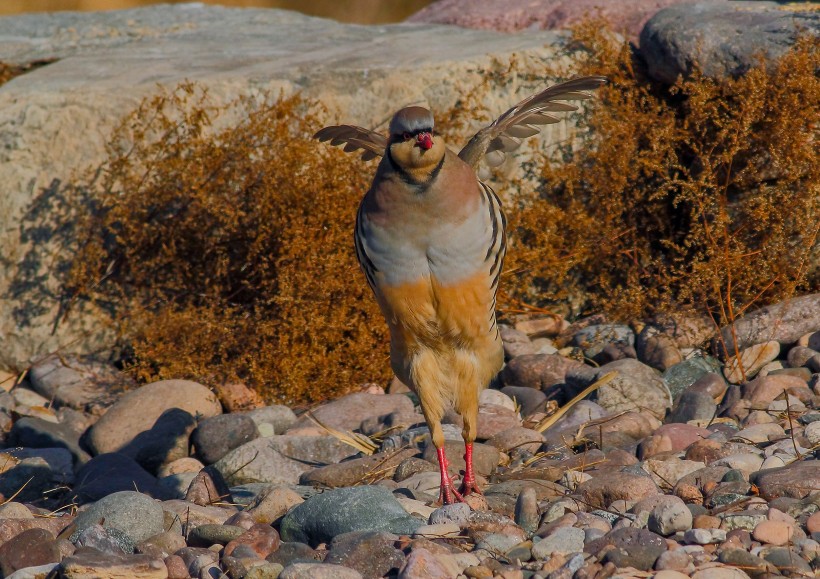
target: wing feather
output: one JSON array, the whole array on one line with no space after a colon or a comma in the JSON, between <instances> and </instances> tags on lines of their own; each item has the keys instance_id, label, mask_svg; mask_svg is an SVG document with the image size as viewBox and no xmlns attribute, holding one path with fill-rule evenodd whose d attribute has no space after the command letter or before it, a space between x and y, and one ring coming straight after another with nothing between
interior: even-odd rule
<instances>
[{"instance_id":1,"label":"wing feather","mask_svg":"<svg viewBox=\"0 0 820 579\"><path fill-rule=\"evenodd\" d=\"M362 159L366 161L383 156L388 141L383 135L361 127L350 125L336 125L326 127L318 131L313 137L323 142L329 141L332 146L344 145L343 149L346 153L362 150Z\"/></svg>"},{"instance_id":2,"label":"wing feather","mask_svg":"<svg viewBox=\"0 0 820 579\"><path fill-rule=\"evenodd\" d=\"M521 144L518 139L533 135L538 131L535 127L559 122L561 118L544 112L575 112L579 107L560 101L571 100L586 100L593 96L586 91L595 89L607 81L602 76L588 76L574 79L552 86L525 99L498 117L493 123L477 132L461 151L459 157L475 168L483 157L489 165L494 166L503 163L504 153L514 150Z\"/></svg>"}]
</instances>

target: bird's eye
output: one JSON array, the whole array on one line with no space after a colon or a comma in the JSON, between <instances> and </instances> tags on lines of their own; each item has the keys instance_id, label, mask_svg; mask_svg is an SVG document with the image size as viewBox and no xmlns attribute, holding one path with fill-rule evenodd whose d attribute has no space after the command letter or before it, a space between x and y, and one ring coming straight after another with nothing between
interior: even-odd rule
<instances>
[{"instance_id":1,"label":"bird's eye","mask_svg":"<svg viewBox=\"0 0 820 579\"><path fill-rule=\"evenodd\" d=\"M410 140L412 138L412 134L408 132L404 132L402 135L403 140L406 141Z\"/></svg>"}]
</instances>

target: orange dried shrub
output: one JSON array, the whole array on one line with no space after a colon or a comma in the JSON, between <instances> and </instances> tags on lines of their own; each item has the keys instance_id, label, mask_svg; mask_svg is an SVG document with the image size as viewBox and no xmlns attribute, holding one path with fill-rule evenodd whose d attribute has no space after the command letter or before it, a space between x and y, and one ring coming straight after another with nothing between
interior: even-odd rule
<instances>
[{"instance_id":1,"label":"orange dried shrub","mask_svg":"<svg viewBox=\"0 0 820 579\"><path fill-rule=\"evenodd\" d=\"M259 104L243 98L224 110L216 110L203 89L188 84L148 100L122 123L113 138L102 176L92 191L94 212L81 225L83 235L70 277L70 290L109 308L131 350L131 370L142 380L187 376L211 384L225 380L244 380L269 399L290 402L319 400L339 394L366 381L389 379L384 324L355 261L351 235L357 204L369 181L369 169L339 151L320 146L310 137L320 125L298 96Z\"/></svg>"},{"instance_id":2,"label":"orange dried shrub","mask_svg":"<svg viewBox=\"0 0 820 579\"><path fill-rule=\"evenodd\" d=\"M600 20L589 20L576 28L567 47L570 65L544 63L542 78L567 78L588 74L603 75L610 80L587 106L588 114L579 116L576 138L522 161L526 172L511 182L499 182L510 220L508 265L502 288L509 293L500 303L507 312L516 312L521 302L553 309L572 317L602 311L621 321L681 308L710 313L718 324L726 324L748 309L776 302L798 293L820 290L820 149L816 140L820 123L820 39L803 37L779 62L759 65L740 78L715 81L698 74L669 88L650 82L630 45L617 39ZM489 79L502 69L506 79L517 73L515 59L497 64ZM445 115L454 134L464 137L457 110ZM481 90L467 96L472 107L481 102ZM531 70L518 76L530 81L534 76Z\"/></svg>"}]
</instances>

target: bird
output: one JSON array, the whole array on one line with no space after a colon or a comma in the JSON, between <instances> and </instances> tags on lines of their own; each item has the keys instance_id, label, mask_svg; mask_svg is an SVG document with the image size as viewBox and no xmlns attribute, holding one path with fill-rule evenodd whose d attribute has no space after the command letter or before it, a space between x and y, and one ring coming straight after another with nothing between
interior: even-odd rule
<instances>
[{"instance_id":1,"label":"bird","mask_svg":"<svg viewBox=\"0 0 820 579\"><path fill-rule=\"evenodd\" d=\"M497 166L528 137L538 134L543 126L562 120L555 113L578 111L578 107L565 101L591 99L591 91L607 81L603 76L586 76L553 85L519 102L473 136L457 154L435 130L433 113L422 106L408 106L396 111L389 124L389 136L355 125L334 125L318 130L314 138L349 152L360 152L364 161L381 157L370 188L362 199L357 212L353 237L357 259L390 330L390 364L395 375L416 393L436 450L440 473L439 504L462 502L472 493L481 494L473 468L473 444L477 436L479 396L503 367L504 353L496 315L497 292L507 245L506 220L499 196L476 175L482 158L491 166ZM450 406L462 417L465 468L459 490L448 472L441 419Z\"/></svg>"}]
</instances>

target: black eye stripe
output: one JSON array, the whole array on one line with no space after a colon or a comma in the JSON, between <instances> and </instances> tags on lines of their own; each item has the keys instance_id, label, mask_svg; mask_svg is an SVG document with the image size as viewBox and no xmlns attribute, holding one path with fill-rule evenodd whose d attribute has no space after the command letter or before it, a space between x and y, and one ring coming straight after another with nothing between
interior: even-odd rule
<instances>
[{"instance_id":1,"label":"black eye stripe","mask_svg":"<svg viewBox=\"0 0 820 579\"><path fill-rule=\"evenodd\" d=\"M411 137L415 137L422 133L426 133L435 134L432 128L423 128L413 131L406 131L393 136L404 139L406 134Z\"/></svg>"}]
</instances>

